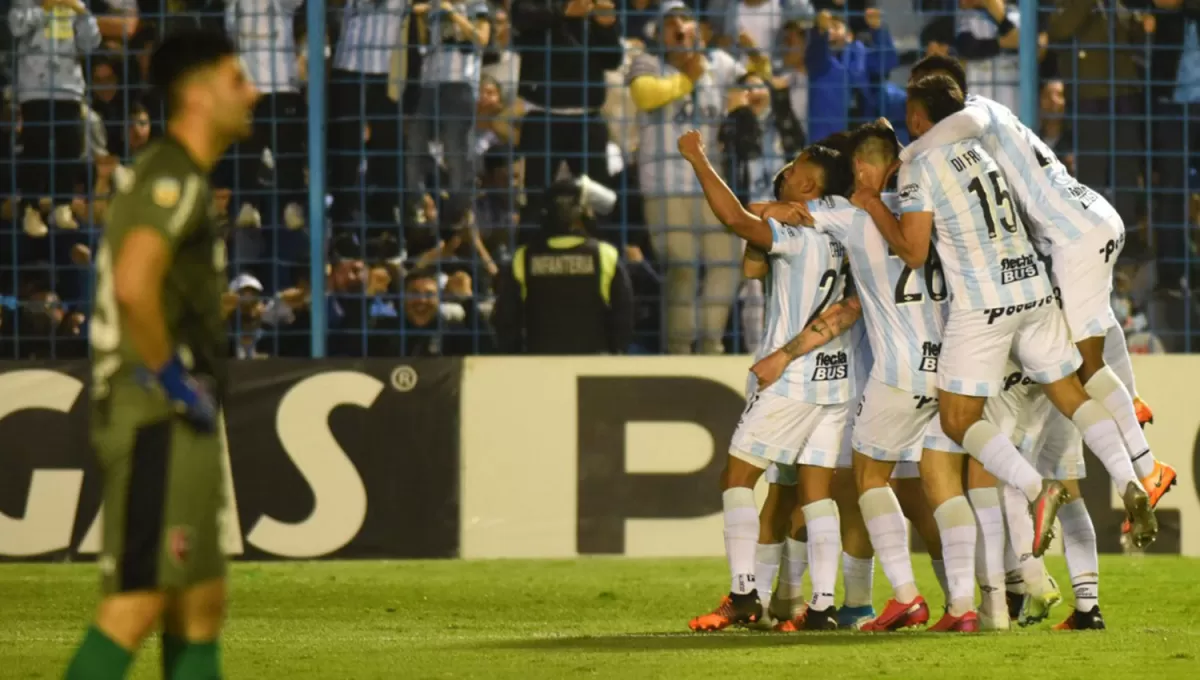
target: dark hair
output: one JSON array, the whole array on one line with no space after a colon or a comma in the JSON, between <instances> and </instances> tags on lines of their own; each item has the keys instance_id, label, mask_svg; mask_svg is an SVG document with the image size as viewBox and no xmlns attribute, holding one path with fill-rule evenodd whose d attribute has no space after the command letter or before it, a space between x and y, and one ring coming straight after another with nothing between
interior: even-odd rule
<instances>
[{"instance_id":1,"label":"dark hair","mask_svg":"<svg viewBox=\"0 0 1200 680\"><path fill-rule=\"evenodd\" d=\"M853 140L853 133L849 131L840 131L832 134L822 139L815 142L812 146L820 146L834 151L840 154L847 155L851 153L854 147Z\"/></svg>"},{"instance_id":2,"label":"dark hair","mask_svg":"<svg viewBox=\"0 0 1200 680\"><path fill-rule=\"evenodd\" d=\"M214 66L222 60L237 54L235 46L229 37L222 32L198 29L188 29L173 33L165 38L152 54L149 77L151 86L163 96L167 104L168 117L177 110L177 88L182 81L197 71Z\"/></svg>"},{"instance_id":3,"label":"dark hair","mask_svg":"<svg viewBox=\"0 0 1200 680\"><path fill-rule=\"evenodd\" d=\"M822 170L824 178L821 196L838 195L846 195L852 187L852 174L849 167L849 156L836 149L819 144L815 144L806 148L802 153L803 160L818 167Z\"/></svg>"},{"instance_id":4,"label":"dark hair","mask_svg":"<svg viewBox=\"0 0 1200 680\"><path fill-rule=\"evenodd\" d=\"M852 157L862 152L869 154L877 154L883 156L882 160L890 162L896 159L899 155L901 147L895 131L890 124L879 121L875 121L861 125L852 134L853 147Z\"/></svg>"},{"instance_id":5,"label":"dark hair","mask_svg":"<svg viewBox=\"0 0 1200 680\"><path fill-rule=\"evenodd\" d=\"M947 45L954 45L956 36L956 28L954 16L940 16L927 23L922 29L919 36L919 42L922 47L926 47L931 43L935 42ZM914 74L916 69L914 65Z\"/></svg>"},{"instance_id":6,"label":"dark hair","mask_svg":"<svg viewBox=\"0 0 1200 680\"><path fill-rule=\"evenodd\" d=\"M968 91L965 68L959 60L952 57L937 55L929 55L917 62L911 69L911 80L915 82L929 76L939 74L949 76L955 83L964 97Z\"/></svg>"},{"instance_id":7,"label":"dark hair","mask_svg":"<svg viewBox=\"0 0 1200 680\"><path fill-rule=\"evenodd\" d=\"M417 281L425 279L431 279L438 284L438 274L435 269L428 267L422 267L411 270L404 276L404 287L406 288Z\"/></svg>"},{"instance_id":8,"label":"dark hair","mask_svg":"<svg viewBox=\"0 0 1200 680\"><path fill-rule=\"evenodd\" d=\"M947 117L964 109L965 105L962 91L950 76L939 74L924 77L908 87L908 100L914 102L919 102L924 108L931 122L936 124Z\"/></svg>"},{"instance_id":9,"label":"dark hair","mask_svg":"<svg viewBox=\"0 0 1200 680\"><path fill-rule=\"evenodd\" d=\"M136 116L144 114L149 116L149 112L146 106L140 101L134 101L130 106L128 117L132 118Z\"/></svg>"}]
</instances>

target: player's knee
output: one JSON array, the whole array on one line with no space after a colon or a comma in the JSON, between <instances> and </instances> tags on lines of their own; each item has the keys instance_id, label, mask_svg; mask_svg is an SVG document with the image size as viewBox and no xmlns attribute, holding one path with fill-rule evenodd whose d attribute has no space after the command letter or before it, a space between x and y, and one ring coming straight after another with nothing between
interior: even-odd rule
<instances>
[{"instance_id":1,"label":"player's knee","mask_svg":"<svg viewBox=\"0 0 1200 680\"><path fill-rule=\"evenodd\" d=\"M855 452L854 457L854 474L857 491L861 495L872 489L881 488L889 485L893 466L873 459L863 454Z\"/></svg>"},{"instance_id":2,"label":"player's knee","mask_svg":"<svg viewBox=\"0 0 1200 680\"><path fill-rule=\"evenodd\" d=\"M968 459L967 487L971 489L997 488L998 479L985 470L981 464L973 458Z\"/></svg>"},{"instance_id":3,"label":"player's knee","mask_svg":"<svg viewBox=\"0 0 1200 680\"><path fill-rule=\"evenodd\" d=\"M721 490L726 491L733 488L753 488L764 470L735 455L729 455L725 468L721 477Z\"/></svg>"},{"instance_id":4,"label":"player's knee","mask_svg":"<svg viewBox=\"0 0 1200 680\"><path fill-rule=\"evenodd\" d=\"M1081 358L1081 365L1077 372L1080 379L1083 383L1087 383L1090 379L1094 375L1105 367L1104 353L1105 341L1105 335L1082 340L1077 345Z\"/></svg>"},{"instance_id":5,"label":"player's knee","mask_svg":"<svg viewBox=\"0 0 1200 680\"><path fill-rule=\"evenodd\" d=\"M962 410L954 409L942 409L939 415L943 432L954 442L961 445L965 437L967 431L979 418Z\"/></svg>"},{"instance_id":6,"label":"player's knee","mask_svg":"<svg viewBox=\"0 0 1200 680\"><path fill-rule=\"evenodd\" d=\"M165 597L163 593L151 591L114 594L106 597L99 604L95 625L111 639L126 649L136 649L147 636L156 628L164 609Z\"/></svg>"},{"instance_id":7,"label":"player's knee","mask_svg":"<svg viewBox=\"0 0 1200 680\"><path fill-rule=\"evenodd\" d=\"M226 615L227 603L225 583L223 579L216 579L192 587L173 597L167 606L163 619L164 629L173 634L188 640L210 640L218 638Z\"/></svg>"}]
</instances>

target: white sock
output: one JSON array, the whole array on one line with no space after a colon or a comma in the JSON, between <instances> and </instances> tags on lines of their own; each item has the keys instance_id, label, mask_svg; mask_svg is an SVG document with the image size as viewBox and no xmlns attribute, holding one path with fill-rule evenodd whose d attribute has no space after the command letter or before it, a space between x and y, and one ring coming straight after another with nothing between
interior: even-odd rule
<instances>
[{"instance_id":1,"label":"white sock","mask_svg":"<svg viewBox=\"0 0 1200 680\"><path fill-rule=\"evenodd\" d=\"M1109 413L1101 404L1093 399L1087 401L1078 408L1072 418L1074 423L1081 433L1086 444L1101 462L1111 477L1119 493L1124 493L1129 483L1134 482L1141 486L1134 469L1119 429Z\"/></svg>"},{"instance_id":2,"label":"white sock","mask_svg":"<svg viewBox=\"0 0 1200 680\"><path fill-rule=\"evenodd\" d=\"M1012 443L994 424L984 420L979 420L967 429L962 444L966 451L983 465L985 469L1000 480L1021 490L1031 502L1041 493L1043 480L1036 470L1020 453Z\"/></svg>"},{"instance_id":3,"label":"white sock","mask_svg":"<svg viewBox=\"0 0 1200 680\"><path fill-rule=\"evenodd\" d=\"M916 584L912 566L906 522L899 503L890 485L867 490L859 497L859 504L873 547L894 592L895 599L902 603L911 602L919 593Z\"/></svg>"},{"instance_id":4,"label":"white sock","mask_svg":"<svg viewBox=\"0 0 1200 680\"><path fill-rule=\"evenodd\" d=\"M804 604L803 590L803 578L808 566L808 550L807 543L790 538L786 538L779 587L780 598L793 603L793 615Z\"/></svg>"},{"instance_id":5,"label":"white sock","mask_svg":"<svg viewBox=\"0 0 1200 680\"><path fill-rule=\"evenodd\" d=\"M1144 433L1138 422L1132 397L1113 370L1106 366L1090 378L1085 387L1089 396L1100 403L1112 416L1120 431L1128 453L1131 457L1139 478L1146 478L1153 473L1155 461Z\"/></svg>"},{"instance_id":6,"label":"white sock","mask_svg":"<svg viewBox=\"0 0 1200 680\"><path fill-rule=\"evenodd\" d=\"M731 594L747 594L755 591L755 578L754 567L759 527L758 513L752 488L735 487L727 490L722 495L724 523L724 536L727 558L731 575Z\"/></svg>"},{"instance_id":7,"label":"white sock","mask_svg":"<svg viewBox=\"0 0 1200 680\"><path fill-rule=\"evenodd\" d=\"M864 558L859 558L843 553L842 558L842 569L844 589L844 598L843 605L847 607L854 607L867 606L872 605L874 564L874 557Z\"/></svg>"},{"instance_id":8,"label":"white sock","mask_svg":"<svg viewBox=\"0 0 1200 680\"><path fill-rule=\"evenodd\" d=\"M1033 556L1031 552L1034 532L1033 522L1025 496L1018 490L1005 485L1002 494L1003 507L1008 535L1008 545L1013 554L1013 560L1006 559L1005 568L1011 577L1015 570L1022 584L1020 591L1009 588L1012 592L1042 594L1049 586L1042 558Z\"/></svg>"},{"instance_id":9,"label":"white sock","mask_svg":"<svg viewBox=\"0 0 1200 680\"><path fill-rule=\"evenodd\" d=\"M764 544L759 543L756 548L755 563L755 582L761 604L765 608L769 606L776 580L776 576L780 568L784 547L784 543Z\"/></svg>"},{"instance_id":10,"label":"white sock","mask_svg":"<svg viewBox=\"0 0 1200 680\"><path fill-rule=\"evenodd\" d=\"M1137 395L1135 379L1124 330L1118 326L1112 326L1106 333L1104 352L1104 362L1118 377L1130 395Z\"/></svg>"},{"instance_id":11,"label":"white sock","mask_svg":"<svg viewBox=\"0 0 1200 680\"><path fill-rule=\"evenodd\" d=\"M1003 513L1000 502L1000 492L996 487L970 489L967 493L971 505L974 511L978 527L975 570L976 578L984 599L989 602L989 611L994 612L1004 611L1004 586L1005 580L1004 557L1006 541Z\"/></svg>"},{"instance_id":12,"label":"white sock","mask_svg":"<svg viewBox=\"0 0 1200 680\"><path fill-rule=\"evenodd\" d=\"M1077 499L1061 507L1058 516L1063 532L1064 550L1074 592L1076 609L1080 611L1089 611L1098 604L1099 574L1098 563L1097 536L1093 523L1082 499Z\"/></svg>"},{"instance_id":13,"label":"white sock","mask_svg":"<svg viewBox=\"0 0 1200 680\"><path fill-rule=\"evenodd\" d=\"M974 569L977 535L976 522L969 503L964 496L956 496L946 501L934 510L934 516L940 531L949 594L947 611L954 616L960 616L974 609L974 596L975 588Z\"/></svg>"},{"instance_id":14,"label":"white sock","mask_svg":"<svg viewBox=\"0 0 1200 680\"><path fill-rule=\"evenodd\" d=\"M834 599L838 569L838 559L841 553L840 523L835 502L829 498L803 506L802 510L804 514L808 533L809 567L813 591L810 606L816 610L824 610L834 606Z\"/></svg>"},{"instance_id":15,"label":"white sock","mask_svg":"<svg viewBox=\"0 0 1200 680\"><path fill-rule=\"evenodd\" d=\"M943 594L946 607L949 608L950 598L950 592L946 569L944 560L935 559L931 559L931 565Z\"/></svg>"}]
</instances>

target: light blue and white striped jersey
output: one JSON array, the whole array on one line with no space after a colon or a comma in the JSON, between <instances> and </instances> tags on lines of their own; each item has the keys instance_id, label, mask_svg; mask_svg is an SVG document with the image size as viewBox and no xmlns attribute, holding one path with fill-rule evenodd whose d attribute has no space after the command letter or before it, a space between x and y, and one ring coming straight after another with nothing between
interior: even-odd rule
<instances>
[{"instance_id":1,"label":"light blue and white striped jersey","mask_svg":"<svg viewBox=\"0 0 1200 680\"><path fill-rule=\"evenodd\" d=\"M852 327L848 334L851 339L851 345L854 351L852 362L855 368L854 394L853 398L857 399L864 393L866 385L873 371L874 365L874 354L866 324L861 318Z\"/></svg>"},{"instance_id":2,"label":"light blue and white striped jersey","mask_svg":"<svg viewBox=\"0 0 1200 680\"><path fill-rule=\"evenodd\" d=\"M400 33L408 0L345 0L342 28L334 60L334 68L357 73L384 75L390 72L392 54L402 37Z\"/></svg>"},{"instance_id":3,"label":"light blue and white striped jersey","mask_svg":"<svg viewBox=\"0 0 1200 680\"><path fill-rule=\"evenodd\" d=\"M1052 287L1015 207L1004 175L977 138L925 150L900 167L898 183L901 213L924 212L933 213L933 239L951 295L951 308L980 310L1030 303L1052 296Z\"/></svg>"},{"instance_id":4,"label":"light blue and white striped jersey","mask_svg":"<svg viewBox=\"0 0 1200 680\"><path fill-rule=\"evenodd\" d=\"M421 73L421 82L427 84L458 82L465 82L477 88L480 76L481 61L483 48L477 46L466 37L445 11L431 9L429 16L429 44L425 47ZM474 0L455 2L463 14L472 22L489 17L488 3Z\"/></svg>"},{"instance_id":5,"label":"light blue and white striped jersey","mask_svg":"<svg viewBox=\"0 0 1200 680\"><path fill-rule=\"evenodd\" d=\"M841 196L808 202L817 229L837 239L845 248L863 312L863 317L875 357L872 376L882 383L923 396L931 396L937 394L936 375L948 305L949 291L937 257L933 257L920 269L912 270L893 252L867 213L858 209ZM883 194L883 201L893 213L899 211L900 202L896 194Z\"/></svg>"},{"instance_id":6,"label":"light blue and white striped jersey","mask_svg":"<svg viewBox=\"0 0 1200 680\"><path fill-rule=\"evenodd\" d=\"M293 19L304 0L227 0L225 19L227 32L234 37L247 74L262 93L299 92L298 57L293 32Z\"/></svg>"},{"instance_id":7,"label":"light blue and white striped jersey","mask_svg":"<svg viewBox=\"0 0 1200 680\"><path fill-rule=\"evenodd\" d=\"M762 156L748 162L749 193L751 202L768 202L776 200L774 196L774 177L780 168L788 163L790 159L785 158L782 143L773 113L769 110L759 119L762 130Z\"/></svg>"},{"instance_id":8,"label":"light blue and white striped jersey","mask_svg":"<svg viewBox=\"0 0 1200 680\"><path fill-rule=\"evenodd\" d=\"M844 248L829 236L812 229L786 226L768 219L773 235L773 244L768 258L769 270L765 281L766 295L766 321L758 355L760 359L779 349L802 331L833 302L841 299L845 290ZM849 334L842 334L820 348L793 361L779 380L765 390L795 400L813 404L840 404L856 397L853 349Z\"/></svg>"},{"instance_id":9,"label":"light blue and white striped jersey","mask_svg":"<svg viewBox=\"0 0 1200 680\"><path fill-rule=\"evenodd\" d=\"M1048 146L1009 109L984 97L972 95L966 99L967 105L987 112L990 122L981 138L985 149L995 159L1006 176L1027 219L1035 242L1046 253L1049 248L1064 246L1078 239L1100 224L1123 225L1113 206L1099 194L1076 180Z\"/></svg>"},{"instance_id":10,"label":"light blue and white striped jersey","mask_svg":"<svg viewBox=\"0 0 1200 680\"><path fill-rule=\"evenodd\" d=\"M638 113L638 123L640 128L638 149L639 185L644 196L697 195L702 193L692 167L678 152L677 140L685 132L695 128L703 133L706 147L714 151L719 149L718 136L720 126L725 114L727 92L745 71L730 54L721 50L710 50L708 54L708 71L695 84L691 95L680 98L652 111ZM628 85L642 76L661 77L680 73L676 68L657 56L643 52L632 60L627 78Z\"/></svg>"}]
</instances>

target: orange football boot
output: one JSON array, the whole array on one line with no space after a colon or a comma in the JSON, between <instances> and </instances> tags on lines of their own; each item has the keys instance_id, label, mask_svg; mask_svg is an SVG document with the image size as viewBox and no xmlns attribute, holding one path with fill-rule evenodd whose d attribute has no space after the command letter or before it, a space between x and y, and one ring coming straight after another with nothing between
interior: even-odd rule
<instances>
[{"instance_id":1,"label":"orange football boot","mask_svg":"<svg viewBox=\"0 0 1200 680\"><path fill-rule=\"evenodd\" d=\"M1143 428L1149 424L1153 424L1153 413L1150 407L1140 397L1134 397L1133 402L1137 419L1139 423Z\"/></svg>"},{"instance_id":2,"label":"orange football boot","mask_svg":"<svg viewBox=\"0 0 1200 680\"><path fill-rule=\"evenodd\" d=\"M1153 472L1141 481L1148 495L1151 509L1156 508L1164 495L1177 484L1177 473L1173 467L1156 460ZM1129 534L1132 528L1130 520L1127 516L1122 525L1122 534Z\"/></svg>"},{"instance_id":3,"label":"orange football boot","mask_svg":"<svg viewBox=\"0 0 1200 680\"><path fill-rule=\"evenodd\" d=\"M704 632L721 630L732 625L754 623L761 619L763 612L756 593L752 593L745 595L726 595L716 609L709 613L693 618L689 623L689 628L694 631Z\"/></svg>"}]
</instances>

